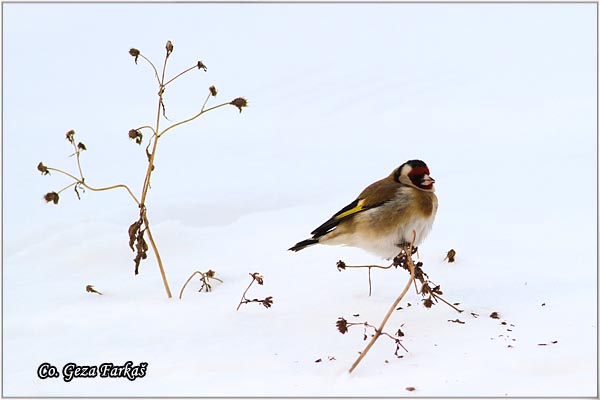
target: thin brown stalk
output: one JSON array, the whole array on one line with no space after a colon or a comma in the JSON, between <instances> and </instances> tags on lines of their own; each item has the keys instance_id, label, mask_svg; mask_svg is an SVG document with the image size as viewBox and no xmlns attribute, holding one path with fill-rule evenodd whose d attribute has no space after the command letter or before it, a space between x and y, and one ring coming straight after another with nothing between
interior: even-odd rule
<instances>
[{"instance_id":1,"label":"thin brown stalk","mask_svg":"<svg viewBox=\"0 0 600 400\"><path fill-rule=\"evenodd\" d=\"M87 189L98 192L103 191L110 190L118 188L122 188L126 189L135 202L139 205L140 203L136 196L133 193L129 187L123 184L119 184L106 187L96 188L91 186L84 181L80 179L69 173L62 170L50 167L47 167L48 170L58 172L63 174L71 178L83 186Z\"/></svg>"},{"instance_id":2,"label":"thin brown stalk","mask_svg":"<svg viewBox=\"0 0 600 400\"><path fill-rule=\"evenodd\" d=\"M165 83L164 84L165 87L170 83L184 74L198 67L196 63L195 65L183 71L172 78Z\"/></svg>"},{"instance_id":3,"label":"thin brown stalk","mask_svg":"<svg viewBox=\"0 0 600 400\"><path fill-rule=\"evenodd\" d=\"M254 282L255 280L253 277L253 279L248 286L244 292L243 291L242 297L239 303L237 309L236 307L236 311L239 310L239 309L243 303L245 299L245 295L248 291Z\"/></svg>"},{"instance_id":4,"label":"thin brown stalk","mask_svg":"<svg viewBox=\"0 0 600 400\"><path fill-rule=\"evenodd\" d=\"M159 267L164 286L167 294L168 298L172 297L171 291L168 283L165 271L163 267L162 259L161 258L157 247L154 240L150 229L148 220L146 216L145 211L143 211L143 216L144 222L146 229L147 234L156 257Z\"/></svg>"},{"instance_id":5,"label":"thin brown stalk","mask_svg":"<svg viewBox=\"0 0 600 400\"><path fill-rule=\"evenodd\" d=\"M167 132L172 129L183 124L190 122L196 119L205 113L211 111L215 109L223 106L230 105L230 102L226 102L209 108L207 109L203 109L198 113L191 117L185 120L176 123L168 127L159 134L158 137L162 136Z\"/></svg>"},{"instance_id":6,"label":"thin brown stalk","mask_svg":"<svg viewBox=\"0 0 600 400\"><path fill-rule=\"evenodd\" d=\"M405 248L407 256L408 265L410 270L410 277L406 285L401 293L397 298L389 309L379 326L376 330L374 335L349 370L351 374L354 370L366 355L376 341L382 334L385 325L393 313L396 309L398 305L410 288L414 279L414 270L415 268L412 259L412 244L407 248Z\"/></svg>"},{"instance_id":7,"label":"thin brown stalk","mask_svg":"<svg viewBox=\"0 0 600 400\"><path fill-rule=\"evenodd\" d=\"M179 297L180 301L182 298L182 296L185 288L191 280L196 274L198 274L202 275L202 272L198 271L194 271L196 272L192 273L183 286L180 292Z\"/></svg>"},{"instance_id":8,"label":"thin brown stalk","mask_svg":"<svg viewBox=\"0 0 600 400\"><path fill-rule=\"evenodd\" d=\"M155 75L155 76L157 80L159 85L161 84L160 81L159 77L158 72L154 64L146 57L142 54L140 52L139 56L146 60L151 66L153 68Z\"/></svg>"}]
</instances>

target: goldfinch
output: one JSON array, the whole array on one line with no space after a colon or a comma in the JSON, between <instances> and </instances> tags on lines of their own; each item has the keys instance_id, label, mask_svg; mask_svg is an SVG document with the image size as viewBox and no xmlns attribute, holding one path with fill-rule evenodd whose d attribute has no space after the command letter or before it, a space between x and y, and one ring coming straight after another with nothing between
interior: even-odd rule
<instances>
[{"instance_id":1,"label":"goldfinch","mask_svg":"<svg viewBox=\"0 0 600 400\"><path fill-rule=\"evenodd\" d=\"M386 259L391 259L399 254L401 244L412 243L414 234L414 247L418 246L431 230L438 207L438 202L434 187L435 180L431 176L427 166L422 160L409 160L396 169L387 177L373 183L363 190L355 200L339 211L312 232L312 238L301 241L289 249L296 252L314 244L343 245L360 248Z\"/></svg>"}]
</instances>

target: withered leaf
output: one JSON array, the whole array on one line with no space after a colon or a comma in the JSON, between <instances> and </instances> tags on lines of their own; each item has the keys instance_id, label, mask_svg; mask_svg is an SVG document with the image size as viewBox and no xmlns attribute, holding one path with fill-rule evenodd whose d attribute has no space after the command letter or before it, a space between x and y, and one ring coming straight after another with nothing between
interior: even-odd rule
<instances>
[{"instance_id":1,"label":"withered leaf","mask_svg":"<svg viewBox=\"0 0 600 400\"><path fill-rule=\"evenodd\" d=\"M143 222L142 220L138 220L133 223L133 225L132 223L128 229L129 239L129 245L132 251L135 251L134 244L136 240L138 232Z\"/></svg>"},{"instance_id":2,"label":"withered leaf","mask_svg":"<svg viewBox=\"0 0 600 400\"><path fill-rule=\"evenodd\" d=\"M396 336L401 337L403 337L405 335L400 328L399 328L396 333Z\"/></svg>"},{"instance_id":3,"label":"withered leaf","mask_svg":"<svg viewBox=\"0 0 600 400\"><path fill-rule=\"evenodd\" d=\"M87 150L86 145L85 147L84 143L80 142L77 144L77 148L81 151L83 151Z\"/></svg>"},{"instance_id":4,"label":"withered leaf","mask_svg":"<svg viewBox=\"0 0 600 400\"><path fill-rule=\"evenodd\" d=\"M495 319L500 319L500 317L499 313L494 311L490 314L490 318Z\"/></svg>"},{"instance_id":5,"label":"withered leaf","mask_svg":"<svg viewBox=\"0 0 600 400\"><path fill-rule=\"evenodd\" d=\"M423 299L423 305L427 308L431 308L433 305L434 304L430 297L426 299Z\"/></svg>"},{"instance_id":6,"label":"withered leaf","mask_svg":"<svg viewBox=\"0 0 600 400\"><path fill-rule=\"evenodd\" d=\"M416 388L411 386L407 387L406 386L405 390L410 391L411 391L411 392L416 390Z\"/></svg>"},{"instance_id":7,"label":"withered leaf","mask_svg":"<svg viewBox=\"0 0 600 400\"><path fill-rule=\"evenodd\" d=\"M49 175L50 173L50 172L47 167L42 163L44 162L40 162L37 166L37 170L40 171L42 175Z\"/></svg>"},{"instance_id":8,"label":"withered leaf","mask_svg":"<svg viewBox=\"0 0 600 400\"><path fill-rule=\"evenodd\" d=\"M205 65L202 61L198 61L197 64L197 68L200 69L204 69L202 70L207 71L207 67Z\"/></svg>"}]
</instances>

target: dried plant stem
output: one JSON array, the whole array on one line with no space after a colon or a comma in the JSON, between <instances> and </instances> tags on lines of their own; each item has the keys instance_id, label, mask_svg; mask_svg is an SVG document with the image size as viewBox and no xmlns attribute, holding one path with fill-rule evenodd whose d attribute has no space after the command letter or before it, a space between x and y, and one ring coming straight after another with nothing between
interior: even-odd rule
<instances>
[{"instance_id":1,"label":"dried plant stem","mask_svg":"<svg viewBox=\"0 0 600 400\"><path fill-rule=\"evenodd\" d=\"M157 80L159 85L161 84L160 78L159 78L157 69L156 68L154 64L146 57L142 54L140 52L139 56L146 60L150 65L153 69L155 74L155 76Z\"/></svg>"},{"instance_id":2,"label":"dried plant stem","mask_svg":"<svg viewBox=\"0 0 600 400\"><path fill-rule=\"evenodd\" d=\"M388 269L395 265L393 263L386 267L377 265L356 266L349 266L344 264L344 269L351 268L368 268L368 276L369 290L369 294L367 295L371 296L372 292L371 270L372 268L387 269Z\"/></svg>"},{"instance_id":3,"label":"dried plant stem","mask_svg":"<svg viewBox=\"0 0 600 400\"><path fill-rule=\"evenodd\" d=\"M243 303L245 299L245 296L248 291L252 285L254 283L255 279L253 279L245 290L242 295L242 297L239 303L237 309L236 307L236 311L239 310L239 309Z\"/></svg>"},{"instance_id":4,"label":"dried plant stem","mask_svg":"<svg viewBox=\"0 0 600 400\"><path fill-rule=\"evenodd\" d=\"M440 296L434 293L432 293L432 295L436 300L440 300L458 312L461 313L464 311L459 309L455 306L444 299Z\"/></svg>"},{"instance_id":5,"label":"dried plant stem","mask_svg":"<svg viewBox=\"0 0 600 400\"><path fill-rule=\"evenodd\" d=\"M196 272L192 273L183 286L181 290L179 295L179 299L182 299L182 297L184 290L193 277L197 274L203 275L202 274L202 272L198 271L194 271Z\"/></svg>"},{"instance_id":6,"label":"dried plant stem","mask_svg":"<svg viewBox=\"0 0 600 400\"><path fill-rule=\"evenodd\" d=\"M48 167L47 166L47 170L61 173L75 180L77 184L80 184L89 190L98 192L103 191L110 190L118 188L122 188L126 189L135 202L139 205L140 203L136 196L133 193L129 187L123 184L119 184L106 187L99 188L95 188L87 184L84 180L80 179L69 173L65 171L56 168Z\"/></svg>"},{"instance_id":7,"label":"dried plant stem","mask_svg":"<svg viewBox=\"0 0 600 400\"><path fill-rule=\"evenodd\" d=\"M349 370L349 373L352 373L368 352L374 344L377 339L381 336L385 325L395 310L402 299L410 288L414 279L414 272L415 268L412 259L412 244L409 247L405 249L407 256L407 260L410 271L410 277L408 281L403 290L389 309L387 313L379 326L375 331L374 335L370 341L353 364Z\"/></svg>"},{"instance_id":8,"label":"dried plant stem","mask_svg":"<svg viewBox=\"0 0 600 400\"><path fill-rule=\"evenodd\" d=\"M167 294L168 298L171 298L172 296L166 275L160 255L157 247L153 238L145 212L144 211L143 216L147 234L156 257L159 267L164 286Z\"/></svg>"},{"instance_id":9,"label":"dried plant stem","mask_svg":"<svg viewBox=\"0 0 600 400\"><path fill-rule=\"evenodd\" d=\"M205 113L214 110L214 109L228 105L230 105L230 102L226 102L209 108L208 109L204 109L204 105L200 112L193 116L185 120L176 123L168 127L157 136L157 138L158 138L162 136L167 132L172 129L176 127L192 121L196 119Z\"/></svg>"},{"instance_id":10,"label":"dried plant stem","mask_svg":"<svg viewBox=\"0 0 600 400\"><path fill-rule=\"evenodd\" d=\"M214 276L208 276L207 273L204 273L200 271L195 271L195 272L190 275L190 276L184 284L180 292L179 297L180 301L182 298L182 296L185 289L194 276L198 274L201 275L204 284L207 285L208 283L208 279L213 279L217 281L222 283L223 281L220 279ZM209 270L209 272L215 272ZM207 289L208 292L211 289Z\"/></svg>"},{"instance_id":11,"label":"dried plant stem","mask_svg":"<svg viewBox=\"0 0 600 400\"><path fill-rule=\"evenodd\" d=\"M165 83L164 84L163 86L166 86L173 81L186 73L198 67L197 64L196 64L191 67L183 71L175 76Z\"/></svg>"}]
</instances>

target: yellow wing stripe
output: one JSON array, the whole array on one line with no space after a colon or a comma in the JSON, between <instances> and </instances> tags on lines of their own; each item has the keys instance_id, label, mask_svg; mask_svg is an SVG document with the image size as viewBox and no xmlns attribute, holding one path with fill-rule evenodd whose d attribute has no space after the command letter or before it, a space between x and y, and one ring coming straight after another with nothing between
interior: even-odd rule
<instances>
[{"instance_id":1,"label":"yellow wing stripe","mask_svg":"<svg viewBox=\"0 0 600 400\"><path fill-rule=\"evenodd\" d=\"M333 219L337 220L341 219L345 217L361 211L364 209L363 204L364 204L364 200L360 200L357 205L353 208L337 215Z\"/></svg>"}]
</instances>

